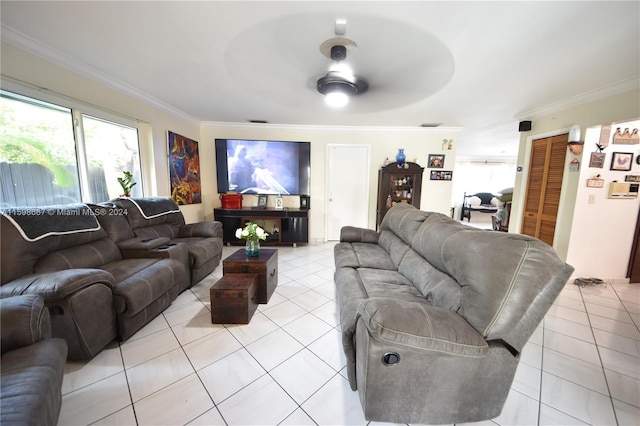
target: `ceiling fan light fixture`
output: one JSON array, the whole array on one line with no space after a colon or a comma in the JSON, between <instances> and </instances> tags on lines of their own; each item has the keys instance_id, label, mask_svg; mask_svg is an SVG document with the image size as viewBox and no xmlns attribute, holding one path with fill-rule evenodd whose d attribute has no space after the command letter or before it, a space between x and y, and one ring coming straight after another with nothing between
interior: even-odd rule
<instances>
[{"instance_id":1,"label":"ceiling fan light fixture","mask_svg":"<svg viewBox=\"0 0 640 426\"><path fill-rule=\"evenodd\" d=\"M340 74L343 78L348 79L354 81L355 79L353 72L351 68L347 63L343 62L335 62L329 67L329 72L333 72L337 74Z\"/></svg>"},{"instance_id":2,"label":"ceiling fan light fixture","mask_svg":"<svg viewBox=\"0 0 640 426\"><path fill-rule=\"evenodd\" d=\"M346 93L339 91L333 91L325 94L325 103L329 106L333 108L339 108L343 107L347 105L349 101L349 97Z\"/></svg>"},{"instance_id":3,"label":"ceiling fan light fixture","mask_svg":"<svg viewBox=\"0 0 640 426\"><path fill-rule=\"evenodd\" d=\"M368 88L368 83L365 79L354 76L352 70L347 64L343 62L346 58L347 50L345 46L341 45L334 45L330 47L331 57L334 61L326 75L317 80L316 85L317 91L325 96L325 102L328 106L335 107L344 107L348 102L350 96L366 92Z\"/></svg>"}]
</instances>

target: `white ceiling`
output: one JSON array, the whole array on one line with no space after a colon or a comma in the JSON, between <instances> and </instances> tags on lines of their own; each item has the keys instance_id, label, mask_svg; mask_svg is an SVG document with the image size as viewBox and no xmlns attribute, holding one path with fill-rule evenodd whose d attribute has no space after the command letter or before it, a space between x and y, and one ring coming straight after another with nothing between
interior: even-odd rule
<instances>
[{"instance_id":1,"label":"white ceiling","mask_svg":"<svg viewBox=\"0 0 640 426\"><path fill-rule=\"evenodd\" d=\"M376 2L280 1L146 1L60 2L2 1L0 6L3 40L174 112L202 121L245 122L258 119L279 124L389 126L418 126L424 122L464 128L457 141L458 156L487 157L516 157L519 138L518 122L537 112L548 112L640 86L640 2L588 2L380 1ZM326 73L331 61L320 52L320 44L334 36L334 23L337 18L347 19L347 36L359 45L347 58L355 73L369 79L370 91L355 98L342 110L330 110L315 89L315 81Z\"/></svg>"}]
</instances>

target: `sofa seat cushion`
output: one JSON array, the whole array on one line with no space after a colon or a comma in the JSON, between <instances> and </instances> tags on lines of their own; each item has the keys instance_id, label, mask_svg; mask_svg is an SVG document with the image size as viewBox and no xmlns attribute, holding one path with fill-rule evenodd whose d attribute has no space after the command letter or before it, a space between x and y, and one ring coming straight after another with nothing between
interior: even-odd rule
<instances>
[{"instance_id":1,"label":"sofa seat cushion","mask_svg":"<svg viewBox=\"0 0 640 426\"><path fill-rule=\"evenodd\" d=\"M374 268L384 270L397 270L388 253L378 244L362 243L357 242L349 243L344 242L336 245L334 249L336 265L336 269L345 267L358 268Z\"/></svg>"},{"instance_id":2,"label":"sofa seat cushion","mask_svg":"<svg viewBox=\"0 0 640 426\"><path fill-rule=\"evenodd\" d=\"M417 299L427 301L424 297L411 281L399 272L372 268L359 268L358 273L368 297L384 297L405 300L412 300Z\"/></svg>"},{"instance_id":3,"label":"sofa seat cushion","mask_svg":"<svg viewBox=\"0 0 640 426\"><path fill-rule=\"evenodd\" d=\"M402 301L387 297L369 298L358 305L356 317L362 319L371 337L395 347L400 346L418 350L433 351L465 357L483 357L487 355L489 346L480 334L458 314L452 311L432 306L427 304Z\"/></svg>"},{"instance_id":4,"label":"sofa seat cushion","mask_svg":"<svg viewBox=\"0 0 640 426\"><path fill-rule=\"evenodd\" d=\"M356 331L357 319L355 313L359 304L371 297L383 297L425 304L429 303L409 280L397 271L389 270L382 270L371 268L355 268L346 267L337 269L334 278L336 286L337 297L340 308L340 320L342 332L342 340L345 354L349 362L355 362L354 335Z\"/></svg>"},{"instance_id":5,"label":"sofa seat cushion","mask_svg":"<svg viewBox=\"0 0 640 426\"><path fill-rule=\"evenodd\" d=\"M0 381L0 424L7 424L24 425L31 424L54 424L58 419L61 401L61 390L64 367L67 356L67 346L64 340L55 338L43 340L27 346L7 352L1 356L2 371Z\"/></svg>"},{"instance_id":6,"label":"sofa seat cushion","mask_svg":"<svg viewBox=\"0 0 640 426\"><path fill-rule=\"evenodd\" d=\"M191 267L199 268L204 264L217 256L222 252L223 242L221 238L186 237L188 238L179 238L171 240L172 243L186 243L189 253Z\"/></svg>"},{"instance_id":7,"label":"sofa seat cushion","mask_svg":"<svg viewBox=\"0 0 640 426\"><path fill-rule=\"evenodd\" d=\"M184 274L184 266L174 259L149 259L123 259L103 266L104 269L113 274L116 279L116 283L113 290L115 308L117 313L129 316L136 314L148 306L154 301L169 291L179 280L178 274Z\"/></svg>"}]
</instances>

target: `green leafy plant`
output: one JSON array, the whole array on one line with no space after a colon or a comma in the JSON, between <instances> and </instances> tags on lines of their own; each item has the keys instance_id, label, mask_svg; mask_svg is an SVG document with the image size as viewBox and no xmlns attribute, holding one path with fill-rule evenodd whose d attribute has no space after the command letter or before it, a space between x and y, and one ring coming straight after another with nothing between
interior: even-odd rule
<instances>
[{"instance_id":1,"label":"green leafy plant","mask_svg":"<svg viewBox=\"0 0 640 426\"><path fill-rule=\"evenodd\" d=\"M131 190L137 183L133 181L133 174L128 171L123 171L123 173L124 177L118 177L117 179L121 186L123 190L123 195L126 196L130 196L131 194Z\"/></svg>"}]
</instances>

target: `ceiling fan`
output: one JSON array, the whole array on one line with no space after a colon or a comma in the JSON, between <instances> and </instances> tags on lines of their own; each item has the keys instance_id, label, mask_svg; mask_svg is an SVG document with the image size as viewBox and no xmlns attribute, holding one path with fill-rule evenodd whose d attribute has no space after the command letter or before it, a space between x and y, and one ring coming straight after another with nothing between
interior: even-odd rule
<instances>
[{"instance_id":1,"label":"ceiling fan","mask_svg":"<svg viewBox=\"0 0 640 426\"><path fill-rule=\"evenodd\" d=\"M318 92L325 96L325 101L329 106L336 107L344 107L348 102L350 96L362 94L366 92L369 86L367 80L362 77L354 75L351 69L345 61L346 60L348 51L354 52L357 47L356 43L349 39L341 37L337 37L324 41L320 47L322 53L334 61L326 75L317 80L316 86ZM345 33L346 21L336 21L336 34L341 35Z\"/></svg>"}]
</instances>

